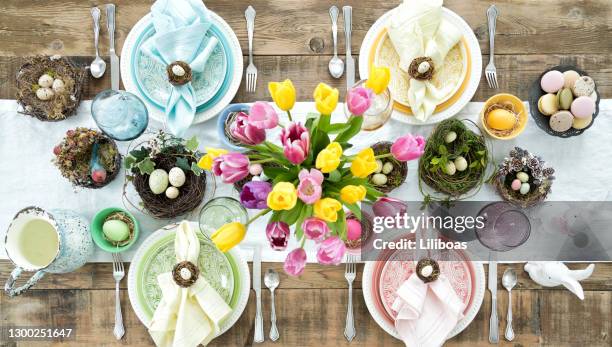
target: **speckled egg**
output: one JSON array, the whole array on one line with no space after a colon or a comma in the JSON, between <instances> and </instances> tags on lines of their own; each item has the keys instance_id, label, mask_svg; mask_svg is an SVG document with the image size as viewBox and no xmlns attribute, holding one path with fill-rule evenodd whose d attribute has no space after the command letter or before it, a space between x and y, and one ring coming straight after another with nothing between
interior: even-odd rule
<instances>
[{"instance_id":1,"label":"speckled egg","mask_svg":"<svg viewBox=\"0 0 612 347\"><path fill-rule=\"evenodd\" d=\"M155 169L151 174L148 181L150 190L155 194L161 194L165 192L168 186L169 180L168 174L165 170L161 169Z\"/></svg>"},{"instance_id":2,"label":"speckled egg","mask_svg":"<svg viewBox=\"0 0 612 347\"><path fill-rule=\"evenodd\" d=\"M516 116L512 113L504 109L496 109L488 113L487 118L487 125L492 128L498 130L508 130L512 129L515 125L517 121Z\"/></svg>"},{"instance_id":3,"label":"speckled egg","mask_svg":"<svg viewBox=\"0 0 612 347\"><path fill-rule=\"evenodd\" d=\"M104 223L102 228L103 232L107 239L114 242L118 242L126 240L129 236L129 226L124 222L120 220L109 220Z\"/></svg>"},{"instance_id":4,"label":"speckled egg","mask_svg":"<svg viewBox=\"0 0 612 347\"><path fill-rule=\"evenodd\" d=\"M167 188L165 192L166 197L170 199L175 199L178 197L179 193L179 189L173 186L171 186Z\"/></svg>"},{"instance_id":5,"label":"speckled egg","mask_svg":"<svg viewBox=\"0 0 612 347\"><path fill-rule=\"evenodd\" d=\"M528 181L529 179L529 175L527 173L523 172L520 172L516 174L516 178L522 183L524 183Z\"/></svg>"},{"instance_id":6,"label":"speckled egg","mask_svg":"<svg viewBox=\"0 0 612 347\"><path fill-rule=\"evenodd\" d=\"M514 179L511 184L511 188L512 190L517 191L521 188L521 184L522 184L520 180L518 179Z\"/></svg>"},{"instance_id":7,"label":"speckled egg","mask_svg":"<svg viewBox=\"0 0 612 347\"><path fill-rule=\"evenodd\" d=\"M172 186L176 187L180 187L183 186L186 180L186 176L184 172L181 168L177 167L174 167L169 171L168 176L169 182Z\"/></svg>"},{"instance_id":8,"label":"speckled egg","mask_svg":"<svg viewBox=\"0 0 612 347\"><path fill-rule=\"evenodd\" d=\"M461 172L466 170L468 166L467 160L462 156L458 156L454 161L454 163L456 170Z\"/></svg>"},{"instance_id":9,"label":"speckled egg","mask_svg":"<svg viewBox=\"0 0 612 347\"><path fill-rule=\"evenodd\" d=\"M530 192L530 187L529 183L522 183L519 192L521 193L519 194L525 195Z\"/></svg>"}]
</instances>

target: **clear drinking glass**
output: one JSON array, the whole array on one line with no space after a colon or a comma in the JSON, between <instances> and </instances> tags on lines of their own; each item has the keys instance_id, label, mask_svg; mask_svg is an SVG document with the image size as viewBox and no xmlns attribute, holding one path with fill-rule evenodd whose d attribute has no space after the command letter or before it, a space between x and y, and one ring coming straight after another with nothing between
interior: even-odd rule
<instances>
[{"instance_id":1,"label":"clear drinking glass","mask_svg":"<svg viewBox=\"0 0 612 347\"><path fill-rule=\"evenodd\" d=\"M213 233L222 226L228 223L237 222L244 224L248 221L248 215L247 211L238 200L230 197L219 197L211 200L204 205L201 210L199 216L199 225L201 232L205 235L209 235Z\"/></svg>"},{"instance_id":2,"label":"clear drinking glass","mask_svg":"<svg viewBox=\"0 0 612 347\"><path fill-rule=\"evenodd\" d=\"M393 109L393 101L391 97L390 91L387 87L386 90L380 94L375 95L371 106L363 115L363 123L361 128L362 130L371 131L375 130L381 127L390 119ZM366 80L360 80L351 88L364 87ZM348 108L348 101L345 97L345 113L349 118L351 114Z\"/></svg>"},{"instance_id":3,"label":"clear drinking glass","mask_svg":"<svg viewBox=\"0 0 612 347\"><path fill-rule=\"evenodd\" d=\"M120 90L105 90L97 95L92 102L91 110L92 116L98 127L107 135L115 140L122 141L126 141L134 139L141 135L146 129L148 125L148 112L144 103L135 94Z\"/></svg>"}]
</instances>

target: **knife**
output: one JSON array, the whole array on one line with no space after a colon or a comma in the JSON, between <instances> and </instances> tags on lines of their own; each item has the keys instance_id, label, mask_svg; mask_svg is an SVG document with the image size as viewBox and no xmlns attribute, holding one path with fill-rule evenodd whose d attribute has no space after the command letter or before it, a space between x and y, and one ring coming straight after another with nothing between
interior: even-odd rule
<instances>
[{"instance_id":1,"label":"knife","mask_svg":"<svg viewBox=\"0 0 612 347\"><path fill-rule=\"evenodd\" d=\"M489 261L489 269L488 288L491 293L492 304L491 307L490 325L489 338L489 343L498 343L499 341L498 321L497 308L497 262L493 261Z\"/></svg>"},{"instance_id":2,"label":"knife","mask_svg":"<svg viewBox=\"0 0 612 347\"><path fill-rule=\"evenodd\" d=\"M115 51L115 42L114 38L115 24L115 4L106 4L107 16L107 24L110 40L110 50L111 76L111 88L114 90L119 90L120 77L119 66L119 58Z\"/></svg>"},{"instance_id":3,"label":"knife","mask_svg":"<svg viewBox=\"0 0 612 347\"><path fill-rule=\"evenodd\" d=\"M261 301L261 245L256 245L254 249L253 262L253 288L255 292L256 296L256 312L255 321L254 342L259 343L264 342L263 319Z\"/></svg>"},{"instance_id":4,"label":"knife","mask_svg":"<svg viewBox=\"0 0 612 347\"><path fill-rule=\"evenodd\" d=\"M351 89L355 83L355 63L354 59L351 54L351 43L352 21L352 6L345 6L341 9L343 10L344 24L345 39L346 47L346 72L347 90Z\"/></svg>"}]
</instances>

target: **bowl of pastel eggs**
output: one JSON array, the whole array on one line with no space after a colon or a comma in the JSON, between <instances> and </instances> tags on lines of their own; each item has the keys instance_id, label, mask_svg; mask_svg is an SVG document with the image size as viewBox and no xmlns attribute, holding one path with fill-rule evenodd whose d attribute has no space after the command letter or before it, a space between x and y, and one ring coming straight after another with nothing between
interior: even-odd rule
<instances>
[{"instance_id":1,"label":"bowl of pastel eggs","mask_svg":"<svg viewBox=\"0 0 612 347\"><path fill-rule=\"evenodd\" d=\"M134 244L138 237L139 231L139 227L138 222L132 214L125 210L114 207L110 207L100 211L95 215L91 225L91 229L92 237L96 245L103 250L108 252L115 253L126 251Z\"/></svg>"},{"instance_id":2,"label":"bowl of pastel eggs","mask_svg":"<svg viewBox=\"0 0 612 347\"><path fill-rule=\"evenodd\" d=\"M530 108L532 116L539 127L551 135L561 137L570 137L580 135L592 125L599 111L599 97L595 81L585 72L573 66L565 65L560 65L545 71L533 84L530 90Z\"/></svg>"}]
</instances>

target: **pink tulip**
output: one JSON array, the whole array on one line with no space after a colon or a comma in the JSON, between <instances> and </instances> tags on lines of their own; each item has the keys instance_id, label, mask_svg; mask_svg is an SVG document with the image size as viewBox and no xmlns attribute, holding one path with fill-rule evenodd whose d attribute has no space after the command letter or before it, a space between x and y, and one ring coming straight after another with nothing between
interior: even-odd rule
<instances>
[{"instance_id":1,"label":"pink tulip","mask_svg":"<svg viewBox=\"0 0 612 347\"><path fill-rule=\"evenodd\" d=\"M359 116L364 114L370 107L372 103L374 94L372 90L368 88L361 87L357 87L350 90L347 95L347 106L352 115Z\"/></svg>"},{"instance_id":2,"label":"pink tulip","mask_svg":"<svg viewBox=\"0 0 612 347\"><path fill-rule=\"evenodd\" d=\"M425 143L425 139L420 135L416 136L409 134L405 135L405 136L398 138L395 142L391 147L391 152L394 157L400 161L408 161L416 159L420 157L424 152Z\"/></svg>"},{"instance_id":3,"label":"pink tulip","mask_svg":"<svg viewBox=\"0 0 612 347\"><path fill-rule=\"evenodd\" d=\"M317 258L319 263L325 265L336 265L340 264L346 251L346 247L344 243L338 236L333 236L328 238L320 244L317 253Z\"/></svg>"},{"instance_id":4,"label":"pink tulip","mask_svg":"<svg viewBox=\"0 0 612 347\"><path fill-rule=\"evenodd\" d=\"M270 129L275 128L278 124L278 116L275 110L270 104L266 102L262 102L258 101L253 104L250 109L248 119L250 124L259 129Z\"/></svg>"},{"instance_id":5,"label":"pink tulip","mask_svg":"<svg viewBox=\"0 0 612 347\"><path fill-rule=\"evenodd\" d=\"M282 129L281 134L281 141L284 147L284 154L290 162L297 165L302 163L308 155L309 151L310 141L308 129L307 129L299 122L291 122L287 127Z\"/></svg>"},{"instance_id":6,"label":"pink tulip","mask_svg":"<svg viewBox=\"0 0 612 347\"><path fill-rule=\"evenodd\" d=\"M311 217L304 220L301 226L305 236L309 239L313 240L318 243L324 240L330 232L330 230L326 222L316 217Z\"/></svg>"},{"instance_id":7,"label":"pink tulip","mask_svg":"<svg viewBox=\"0 0 612 347\"><path fill-rule=\"evenodd\" d=\"M260 129L255 126L249 122L249 116L243 112L239 112L236 116L233 123L231 124L230 129L232 136L243 144L248 145L256 145L262 143L266 138L266 134L264 129Z\"/></svg>"},{"instance_id":8,"label":"pink tulip","mask_svg":"<svg viewBox=\"0 0 612 347\"><path fill-rule=\"evenodd\" d=\"M224 183L234 183L246 177L249 173L249 160L246 155L239 153L229 153L217 157L214 159L212 171L217 176L221 176Z\"/></svg>"},{"instance_id":9,"label":"pink tulip","mask_svg":"<svg viewBox=\"0 0 612 347\"><path fill-rule=\"evenodd\" d=\"M361 236L362 230L361 223L359 220L353 219L348 219L346 220L347 226L347 239L350 240L356 240L360 238Z\"/></svg>"},{"instance_id":10,"label":"pink tulip","mask_svg":"<svg viewBox=\"0 0 612 347\"><path fill-rule=\"evenodd\" d=\"M392 198L386 197L381 197L372 206L375 216L390 217L394 217L397 215L402 215L407 212L407 207L406 203L400 200Z\"/></svg>"},{"instance_id":11,"label":"pink tulip","mask_svg":"<svg viewBox=\"0 0 612 347\"><path fill-rule=\"evenodd\" d=\"M306 253L303 248L296 248L288 254L284 264L284 269L287 274L293 276L298 276L302 274L304 270L306 263L307 257Z\"/></svg>"},{"instance_id":12,"label":"pink tulip","mask_svg":"<svg viewBox=\"0 0 612 347\"><path fill-rule=\"evenodd\" d=\"M266 236L272 249L281 251L286 249L290 235L290 229L288 224L284 222L273 222L268 224L266 228Z\"/></svg>"},{"instance_id":13,"label":"pink tulip","mask_svg":"<svg viewBox=\"0 0 612 347\"><path fill-rule=\"evenodd\" d=\"M305 169L301 170L298 176L300 182L297 188L297 194L300 199L306 204L313 204L321 198L322 192L322 185L324 178L323 174L318 170L313 168L309 171Z\"/></svg>"}]
</instances>

